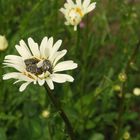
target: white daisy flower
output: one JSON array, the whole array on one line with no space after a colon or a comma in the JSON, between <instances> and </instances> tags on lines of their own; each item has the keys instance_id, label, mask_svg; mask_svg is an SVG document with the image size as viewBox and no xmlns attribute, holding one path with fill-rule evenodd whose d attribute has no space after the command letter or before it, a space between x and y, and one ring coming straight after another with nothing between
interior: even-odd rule
<instances>
[{"instance_id":1,"label":"white daisy flower","mask_svg":"<svg viewBox=\"0 0 140 140\"><path fill-rule=\"evenodd\" d=\"M77 64L72 61L73 60L58 62L67 52L67 50L58 51L61 45L62 41L63 40L58 40L53 46L53 37L50 38L44 37L40 45L40 47L32 38L28 38L28 47L26 44L22 39L19 43L20 44L15 46L16 49L20 55L21 56L13 55L7 55L5 58L4 63L5 67L10 67L14 68L19 72L13 72L3 75L3 79L5 80L13 78L17 80L15 83L21 82L25 82L20 86L19 90L20 92L24 91L27 86L31 83L37 84L35 83L37 83L41 86L46 82L48 85L50 89L54 89L54 85L53 82L59 83L63 83L67 81L69 82L73 82L74 78L68 74L64 74L58 73L66 70L71 70L77 68Z\"/></svg>"},{"instance_id":2,"label":"white daisy flower","mask_svg":"<svg viewBox=\"0 0 140 140\"><path fill-rule=\"evenodd\" d=\"M91 3L91 0L84 0L82 4L82 1L80 0L76 0L76 3L75 3L71 0L66 0L68 1L64 4L64 8L61 8L60 10L64 15L66 19L66 20L65 24L68 25L73 25L74 27L75 32L77 29L78 24L80 23L82 19L86 14L90 12L94 9L95 9L96 5L96 2Z\"/></svg>"},{"instance_id":3,"label":"white daisy flower","mask_svg":"<svg viewBox=\"0 0 140 140\"><path fill-rule=\"evenodd\" d=\"M140 96L140 88L134 88L133 90L133 94L136 96Z\"/></svg>"}]
</instances>

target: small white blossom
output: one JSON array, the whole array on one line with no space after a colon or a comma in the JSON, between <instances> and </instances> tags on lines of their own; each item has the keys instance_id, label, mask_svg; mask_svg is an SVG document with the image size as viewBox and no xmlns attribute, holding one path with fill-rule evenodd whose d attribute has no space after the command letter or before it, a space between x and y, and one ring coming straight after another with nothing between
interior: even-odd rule
<instances>
[{"instance_id":1,"label":"small white blossom","mask_svg":"<svg viewBox=\"0 0 140 140\"><path fill-rule=\"evenodd\" d=\"M126 131L123 136L123 139L125 140L129 140L130 138L130 133L127 131Z\"/></svg>"},{"instance_id":2,"label":"small white blossom","mask_svg":"<svg viewBox=\"0 0 140 140\"><path fill-rule=\"evenodd\" d=\"M1 51L5 50L8 46L8 43L5 37L5 36L0 35L0 51Z\"/></svg>"},{"instance_id":3,"label":"small white blossom","mask_svg":"<svg viewBox=\"0 0 140 140\"><path fill-rule=\"evenodd\" d=\"M43 116L41 117L48 118L50 114L50 113L47 109L45 110L43 110L41 115Z\"/></svg>"},{"instance_id":4,"label":"small white blossom","mask_svg":"<svg viewBox=\"0 0 140 140\"><path fill-rule=\"evenodd\" d=\"M54 85L53 82L59 83L63 83L67 81L69 82L73 82L74 78L68 74L64 74L58 73L67 70L71 70L77 68L77 64L72 61L73 60L63 61L58 63L58 62L67 52L67 50L58 51L61 45L62 41L63 40L58 40L54 45L53 42L53 37L49 38L48 37L44 37L40 45L40 47L32 38L28 38L28 47L26 44L22 39L19 43L20 44L15 46L16 49L20 55L21 56L13 55L8 55L5 57L4 64L6 67L10 67L14 68L19 72L12 72L4 75L3 78L5 80L10 79L12 78L18 80L14 83L23 82L25 82L19 87L20 92L24 91L27 86L31 83L37 84L35 83L38 83L41 87L46 82L48 85L50 89L54 89Z\"/></svg>"},{"instance_id":5,"label":"small white blossom","mask_svg":"<svg viewBox=\"0 0 140 140\"><path fill-rule=\"evenodd\" d=\"M139 96L140 96L140 88L134 88L133 93L134 95Z\"/></svg>"},{"instance_id":6,"label":"small white blossom","mask_svg":"<svg viewBox=\"0 0 140 140\"><path fill-rule=\"evenodd\" d=\"M82 1L80 0L76 0L76 3L75 3L71 0L66 0L68 1L64 4L64 8L61 8L60 10L64 15L66 19L66 20L65 24L68 25L72 25L74 26L74 30L78 30L77 29L78 24L82 21L82 19L86 14L90 12L94 9L95 9L96 5L96 2L91 3L91 0L84 0L82 4Z\"/></svg>"}]
</instances>

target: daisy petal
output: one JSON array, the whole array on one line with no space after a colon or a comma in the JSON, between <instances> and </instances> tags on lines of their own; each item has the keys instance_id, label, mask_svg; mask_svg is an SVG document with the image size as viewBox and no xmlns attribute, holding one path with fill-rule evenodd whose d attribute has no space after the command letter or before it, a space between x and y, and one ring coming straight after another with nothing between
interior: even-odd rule
<instances>
[{"instance_id":1,"label":"daisy petal","mask_svg":"<svg viewBox=\"0 0 140 140\"><path fill-rule=\"evenodd\" d=\"M19 44L20 44L21 47L23 47L29 52L30 56L32 56L30 51L25 42L23 41L25 40L20 40Z\"/></svg>"},{"instance_id":2,"label":"daisy petal","mask_svg":"<svg viewBox=\"0 0 140 140\"><path fill-rule=\"evenodd\" d=\"M23 62L23 61L22 57L15 55L7 55L6 57L5 55L5 60L17 61L20 62L18 61L22 62Z\"/></svg>"},{"instance_id":3,"label":"daisy petal","mask_svg":"<svg viewBox=\"0 0 140 140\"><path fill-rule=\"evenodd\" d=\"M40 52L38 46L38 44L34 42L35 41L31 38L28 38L28 44L30 48L33 55L38 58L39 56L40 58Z\"/></svg>"},{"instance_id":4,"label":"daisy petal","mask_svg":"<svg viewBox=\"0 0 140 140\"><path fill-rule=\"evenodd\" d=\"M54 85L51 79L49 78L47 78L46 81L50 89L53 90L54 89Z\"/></svg>"},{"instance_id":5,"label":"daisy petal","mask_svg":"<svg viewBox=\"0 0 140 140\"><path fill-rule=\"evenodd\" d=\"M71 24L67 21L66 20L64 24L66 25L70 25Z\"/></svg>"},{"instance_id":6,"label":"daisy petal","mask_svg":"<svg viewBox=\"0 0 140 140\"><path fill-rule=\"evenodd\" d=\"M76 0L77 5L80 6L81 6L81 0Z\"/></svg>"},{"instance_id":7,"label":"daisy petal","mask_svg":"<svg viewBox=\"0 0 140 140\"><path fill-rule=\"evenodd\" d=\"M74 26L74 31L77 31L77 25Z\"/></svg>"},{"instance_id":8,"label":"daisy petal","mask_svg":"<svg viewBox=\"0 0 140 140\"><path fill-rule=\"evenodd\" d=\"M17 64L7 63L2 63L6 66L4 67L10 67L15 69L21 72L24 72L25 70L25 68Z\"/></svg>"},{"instance_id":9,"label":"daisy petal","mask_svg":"<svg viewBox=\"0 0 140 140\"><path fill-rule=\"evenodd\" d=\"M53 43L53 37L49 38L46 44L46 46L44 52L44 57L47 58L50 56L50 53L52 49Z\"/></svg>"},{"instance_id":10,"label":"daisy petal","mask_svg":"<svg viewBox=\"0 0 140 140\"><path fill-rule=\"evenodd\" d=\"M23 59L27 59L31 57L30 53L29 53L25 47L22 47L18 45L15 46L15 47L19 54L21 55Z\"/></svg>"},{"instance_id":11,"label":"daisy petal","mask_svg":"<svg viewBox=\"0 0 140 140\"><path fill-rule=\"evenodd\" d=\"M45 80L43 78L42 81L39 77L38 80L38 82L41 87L45 82Z\"/></svg>"},{"instance_id":12,"label":"daisy petal","mask_svg":"<svg viewBox=\"0 0 140 140\"><path fill-rule=\"evenodd\" d=\"M61 76L65 77L66 81L71 82L75 81L73 80L75 79L71 76L67 74L58 74Z\"/></svg>"},{"instance_id":13,"label":"daisy petal","mask_svg":"<svg viewBox=\"0 0 140 140\"><path fill-rule=\"evenodd\" d=\"M65 61L58 63L54 68L54 72L58 72L67 70L71 70L77 68L78 65L72 61Z\"/></svg>"},{"instance_id":14,"label":"daisy petal","mask_svg":"<svg viewBox=\"0 0 140 140\"><path fill-rule=\"evenodd\" d=\"M30 73L30 76L34 77L32 78L31 78L27 76L22 73L21 72L18 78L19 79L23 81L32 82L33 82L37 79L33 74L31 75ZM34 78L34 79L33 80L33 78Z\"/></svg>"},{"instance_id":15,"label":"daisy petal","mask_svg":"<svg viewBox=\"0 0 140 140\"><path fill-rule=\"evenodd\" d=\"M62 40L58 40L54 45L53 47L49 58L50 61L53 56L54 54L55 56L55 54L60 47L62 43Z\"/></svg>"},{"instance_id":16,"label":"daisy petal","mask_svg":"<svg viewBox=\"0 0 140 140\"><path fill-rule=\"evenodd\" d=\"M53 46L53 37L50 37L48 40L48 47L52 48Z\"/></svg>"},{"instance_id":17,"label":"daisy petal","mask_svg":"<svg viewBox=\"0 0 140 140\"><path fill-rule=\"evenodd\" d=\"M62 83L66 82L66 81L65 77L60 76L62 75L57 74L54 74L50 75L50 76L52 80L53 81L57 83Z\"/></svg>"},{"instance_id":18,"label":"daisy petal","mask_svg":"<svg viewBox=\"0 0 140 140\"><path fill-rule=\"evenodd\" d=\"M47 46L46 47L48 40L47 36L46 38L45 36L42 41L40 46L40 50L41 56L45 57L45 49Z\"/></svg>"},{"instance_id":19,"label":"daisy petal","mask_svg":"<svg viewBox=\"0 0 140 140\"><path fill-rule=\"evenodd\" d=\"M66 9L70 9L71 7L72 6L67 3L65 3L64 6Z\"/></svg>"},{"instance_id":20,"label":"daisy petal","mask_svg":"<svg viewBox=\"0 0 140 140\"><path fill-rule=\"evenodd\" d=\"M58 61L67 53L67 50L63 50L59 52L57 52L57 57L56 55L54 62L53 63L54 67Z\"/></svg>"},{"instance_id":21,"label":"daisy petal","mask_svg":"<svg viewBox=\"0 0 140 140\"><path fill-rule=\"evenodd\" d=\"M96 2L95 2L91 4L90 4L88 8L87 9L87 13L93 10L93 8L94 10L96 6Z\"/></svg>"},{"instance_id":22,"label":"daisy petal","mask_svg":"<svg viewBox=\"0 0 140 140\"><path fill-rule=\"evenodd\" d=\"M19 79L18 78L20 74L21 73L16 72L13 72L9 73L3 75L3 80L11 79L11 78L15 79Z\"/></svg>"},{"instance_id":23,"label":"daisy petal","mask_svg":"<svg viewBox=\"0 0 140 140\"><path fill-rule=\"evenodd\" d=\"M73 5L74 5L73 1L71 0L67 0L68 4Z\"/></svg>"},{"instance_id":24,"label":"daisy petal","mask_svg":"<svg viewBox=\"0 0 140 140\"><path fill-rule=\"evenodd\" d=\"M87 8L89 6L90 2L90 0L84 0L83 5L84 8Z\"/></svg>"},{"instance_id":25,"label":"daisy petal","mask_svg":"<svg viewBox=\"0 0 140 140\"><path fill-rule=\"evenodd\" d=\"M22 92L23 92L30 83L31 82L28 82L24 83L20 86L19 91Z\"/></svg>"},{"instance_id":26,"label":"daisy petal","mask_svg":"<svg viewBox=\"0 0 140 140\"><path fill-rule=\"evenodd\" d=\"M25 68L25 64L22 57L14 55L7 55L4 60L4 62L13 64L20 65L20 66Z\"/></svg>"},{"instance_id":27,"label":"daisy petal","mask_svg":"<svg viewBox=\"0 0 140 140\"><path fill-rule=\"evenodd\" d=\"M66 9L62 8L59 10L64 14L65 14L65 10Z\"/></svg>"},{"instance_id":28,"label":"daisy petal","mask_svg":"<svg viewBox=\"0 0 140 140\"><path fill-rule=\"evenodd\" d=\"M73 82L74 78L72 76L65 74L52 74L51 77L51 79L55 82L59 83L63 83L67 81L69 82Z\"/></svg>"},{"instance_id":29,"label":"daisy petal","mask_svg":"<svg viewBox=\"0 0 140 140\"><path fill-rule=\"evenodd\" d=\"M13 83L14 84L21 82L24 82L22 80L18 80Z\"/></svg>"}]
</instances>

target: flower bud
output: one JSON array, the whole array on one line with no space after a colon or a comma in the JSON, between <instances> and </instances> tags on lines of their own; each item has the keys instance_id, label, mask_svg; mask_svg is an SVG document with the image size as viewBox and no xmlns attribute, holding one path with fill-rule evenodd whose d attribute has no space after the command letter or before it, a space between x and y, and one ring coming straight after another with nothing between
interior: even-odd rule
<instances>
[{"instance_id":1,"label":"flower bud","mask_svg":"<svg viewBox=\"0 0 140 140\"><path fill-rule=\"evenodd\" d=\"M4 51L8 46L8 43L5 37L5 36L0 35L0 51Z\"/></svg>"},{"instance_id":2,"label":"flower bud","mask_svg":"<svg viewBox=\"0 0 140 140\"><path fill-rule=\"evenodd\" d=\"M123 139L126 140L130 139L130 133L129 132L125 132L123 136Z\"/></svg>"},{"instance_id":3,"label":"flower bud","mask_svg":"<svg viewBox=\"0 0 140 140\"><path fill-rule=\"evenodd\" d=\"M140 96L140 88L134 88L133 93L134 95L139 96Z\"/></svg>"},{"instance_id":4,"label":"flower bud","mask_svg":"<svg viewBox=\"0 0 140 140\"><path fill-rule=\"evenodd\" d=\"M43 110L41 115L43 116L41 117L48 118L50 113L48 110Z\"/></svg>"},{"instance_id":5,"label":"flower bud","mask_svg":"<svg viewBox=\"0 0 140 140\"><path fill-rule=\"evenodd\" d=\"M127 75L124 73L120 73L118 77L121 82L125 82L127 79Z\"/></svg>"},{"instance_id":6,"label":"flower bud","mask_svg":"<svg viewBox=\"0 0 140 140\"><path fill-rule=\"evenodd\" d=\"M117 92L121 91L121 89L120 85L114 85L113 88L113 90Z\"/></svg>"}]
</instances>

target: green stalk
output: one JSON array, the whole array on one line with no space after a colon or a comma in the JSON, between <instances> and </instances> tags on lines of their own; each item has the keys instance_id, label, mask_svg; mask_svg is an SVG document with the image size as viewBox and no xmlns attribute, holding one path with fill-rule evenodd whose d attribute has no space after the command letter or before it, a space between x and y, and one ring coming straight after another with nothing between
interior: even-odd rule
<instances>
[{"instance_id":1,"label":"green stalk","mask_svg":"<svg viewBox=\"0 0 140 140\"><path fill-rule=\"evenodd\" d=\"M80 47L79 49L80 43L80 30L78 25L77 29L76 33L77 31L76 38L76 48L75 53L79 52Z\"/></svg>"},{"instance_id":2,"label":"green stalk","mask_svg":"<svg viewBox=\"0 0 140 140\"><path fill-rule=\"evenodd\" d=\"M47 84L44 85L44 86L49 97L53 105L59 113L65 124L67 129L67 131L71 140L75 140L74 132L71 124L67 116L61 107L59 102L58 101L55 97L51 90L49 88Z\"/></svg>"},{"instance_id":3,"label":"green stalk","mask_svg":"<svg viewBox=\"0 0 140 140\"><path fill-rule=\"evenodd\" d=\"M120 93L122 96L120 100L120 105L118 117L117 122L117 130L116 134L114 138L116 140L120 140L121 134L121 130L123 126L123 115L125 111L125 84L127 83L123 82L121 86L121 90ZM132 60L134 60L137 53L140 47L140 40L134 49L127 63L125 69L124 67L124 72L127 76L128 75L128 71L130 66L130 63L134 61Z\"/></svg>"}]
</instances>

